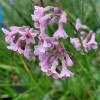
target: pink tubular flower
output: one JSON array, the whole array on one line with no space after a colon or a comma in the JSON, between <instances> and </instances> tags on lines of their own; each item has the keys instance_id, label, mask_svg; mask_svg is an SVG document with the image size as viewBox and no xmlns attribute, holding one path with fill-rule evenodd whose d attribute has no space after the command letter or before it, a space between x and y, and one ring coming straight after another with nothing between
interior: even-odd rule
<instances>
[{"instance_id":1,"label":"pink tubular flower","mask_svg":"<svg viewBox=\"0 0 100 100\"><path fill-rule=\"evenodd\" d=\"M53 25L56 21L58 17L59 16L57 16L53 17L50 21L50 25Z\"/></svg>"},{"instance_id":2,"label":"pink tubular flower","mask_svg":"<svg viewBox=\"0 0 100 100\"><path fill-rule=\"evenodd\" d=\"M64 30L63 27L63 23L67 23L67 14L63 11L61 10L57 7L53 7L49 6L44 8L43 7L35 6L34 16L33 14L32 17L32 18L35 22L35 24L34 24L36 28L40 28L40 33L44 34L45 33L45 29L46 29L49 23L48 24L49 20L51 25L53 25L58 19L59 25L59 26L58 30L54 33L53 37L57 38L55 39L62 38L66 39L68 36ZM52 12L51 13L50 10L50 9L54 9L54 12ZM50 13L48 14L47 10L48 11L50 12Z\"/></svg>"},{"instance_id":3,"label":"pink tubular flower","mask_svg":"<svg viewBox=\"0 0 100 100\"><path fill-rule=\"evenodd\" d=\"M48 19L46 20L42 23L40 25L40 30L41 34L44 34L48 24Z\"/></svg>"},{"instance_id":4,"label":"pink tubular flower","mask_svg":"<svg viewBox=\"0 0 100 100\"><path fill-rule=\"evenodd\" d=\"M32 28L30 28L26 26L20 27L13 26L11 27L10 28L11 31L9 31L3 28L2 30L5 34L6 36L5 40L6 38L6 42L10 44L10 46L7 46L7 48L14 51L18 51L20 54L24 54L24 56L28 59L29 59L31 55L30 56L31 51L30 46L29 47L30 43L35 44L35 42L34 38L37 36L38 32L39 31L37 31Z\"/></svg>"},{"instance_id":5,"label":"pink tubular flower","mask_svg":"<svg viewBox=\"0 0 100 100\"><path fill-rule=\"evenodd\" d=\"M71 59L66 51L63 47L63 46L60 45L58 41L53 38L46 36L46 37L41 39L43 40L35 47L35 51L34 53L38 56L39 56L40 63L39 65L41 66L41 70L46 73L47 76L51 76L56 79L61 78L62 78L59 73L58 73L56 69L57 69L58 61L58 59L62 59L64 56L66 60L66 65L68 66L72 66L73 64L72 60ZM43 51L43 52L41 51L42 49ZM53 52L50 52L51 51Z\"/></svg>"},{"instance_id":6,"label":"pink tubular flower","mask_svg":"<svg viewBox=\"0 0 100 100\"><path fill-rule=\"evenodd\" d=\"M65 53L66 57L66 62L67 66L73 66L73 62L67 53Z\"/></svg>"},{"instance_id":7,"label":"pink tubular flower","mask_svg":"<svg viewBox=\"0 0 100 100\"><path fill-rule=\"evenodd\" d=\"M34 47L35 48L34 53L35 55L39 55L42 54L51 49L60 42L57 41L57 40L51 37L45 36L44 38L44 34L42 39L42 37L41 35L40 42L38 43L39 44Z\"/></svg>"},{"instance_id":8,"label":"pink tubular flower","mask_svg":"<svg viewBox=\"0 0 100 100\"><path fill-rule=\"evenodd\" d=\"M98 47L97 42L95 40L95 34L93 33L90 40L87 44L87 49L89 50L93 49L97 49Z\"/></svg>"},{"instance_id":9,"label":"pink tubular flower","mask_svg":"<svg viewBox=\"0 0 100 100\"><path fill-rule=\"evenodd\" d=\"M19 29L19 32L22 36L18 39L22 40L26 40L26 44L28 44L33 43L34 45L35 41L34 39L37 35L37 32L36 34L33 28L28 28L28 27L24 29L23 30Z\"/></svg>"},{"instance_id":10,"label":"pink tubular flower","mask_svg":"<svg viewBox=\"0 0 100 100\"><path fill-rule=\"evenodd\" d=\"M81 45L78 38L70 38L70 42L78 52L79 51L81 50Z\"/></svg>"},{"instance_id":11,"label":"pink tubular flower","mask_svg":"<svg viewBox=\"0 0 100 100\"><path fill-rule=\"evenodd\" d=\"M66 62L63 58L62 60L62 70L60 74L60 78L64 78L73 76L74 74L70 71L69 71L66 66Z\"/></svg>"},{"instance_id":12,"label":"pink tubular flower","mask_svg":"<svg viewBox=\"0 0 100 100\"><path fill-rule=\"evenodd\" d=\"M52 55L53 54L47 53L49 54L46 53L44 54L48 54L47 55L44 60L45 61L42 60L39 65L41 66L41 70L44 72L47 72L49 70L50 66L49 60Z\"/></svg>"},{"instance_id":13,"label":"pink tubular flower","mask_svg":"<svg viewBox=\"0 0 100 100\"><path fill-rule=\"evenodd\" d=\"M8 45L7 48L14 51L17 51L21 54L23 54L24 50L24 48L22 48L21 43L21 41L19 40L15 43L12 42L9 47Z\"/></svg>"},{"instance_id":14,"label":"pink tubular flower","mask_svg":"<svg viewBox=\"0 0 100 100\"><path fill-rule=\"evenodd\" d=\"M24 55L27 59L31 60L30 54L31 50L29 45L28 44L25 46Z\"/></svg>"},{"instance_id":15,"label":"pink tubular flower","mask_svg":"<svg viewBox=\"0 0 100 100\"><path fill-rule=\"evenodd\" d=\"M48 15L48 16L45 16L45 13L50 10L52 7L49 6L44 8L43 7L39 7L39 6L34 6L35 9L35 11L34 11L34 15L31 15L32 16L32 20L35 21L34 26L35 26L35 28L39 28L40 27L40 24L42 20L44 20L47 19L47 17L49 18L50 16ZM45 16L45 17L44 16Z\"/></svg>"},{"instance_id":16,"label":"pink tubular flower","mask_svg":"<svg viewBox=\"0 0 100 100\"><path fill-rule=\"evenodd\" d=\"M55 60L52 64L51 69L50 67L46 73L47 76L51 76L55 79L59 78L59 74L57 73L56 68L58 64L59 63Z\"/></svg>"},{"instance_id":17,"label":"pink tubular flower","mask_svg":"<svg viewBox=\"0 0 100 100\"><path fill-rule=\"evenodd\" d=\"M45 53L46 49L47 48L43 47L44 46L40 44L40 45L35 46L34 49L35 49L34 52L35 55L40 55L41 53Z\"/></svg>"},{"instance_id":18,"label":"pink tubular flower","mask_svg":"<svg viewBox=\"0 0 100 100\"><path fill-rule=\"evenodd\" d=\"M58 38L62 38L61 37L65 39L68 37L67 33L65 32L63 28L63 24L59 21L59 27L57 31L55 32L53 36L58 39Z\"/></svg>"},{"instance_id":19,"label":"pink tubular flower","mask_svg":"<svg viewBox=\"0 0 100 100\"><path fill-rule=\"evenodd\" d=\"M41 18L35 15L31 15L33 21L35 21L34 24L35 28L39 28L40 26L40 24L39 19Z\"/></svg>"},{"instance_id":20,"label":"pink tubular flower","mask_svg":"<svg viewBox=\"0 0 100 100\"><path fill-rule=\"evenodd\" d=\"M87 34L81 32L80 36L81 34L81 38L85 51L87 52L91 50L92 49L97 49L98 47L97 42L95 40L95 33L94 35L93 31L91 31ZM76 49L76 50L81 51L82 51L82 48L80 42L78 38L70 38L70 41Z\"/></svg>"},{"instance_id":21,"label":"pink tubular flower","mask_svg":"<svg viewBox=\"0 0 100 100\"><path fill-rule=\"evenodd\" d=\"M60 20L62 23L67 23L67 15L64 11L61 15Z\"/></svg>"},{"instance_id":22,"label":"pink tubular flower","mask_svg":"<svg viewBox=\"0 0 100 100\"><path fill-rule=\"evenodd\" d=\"M82 25L79 18L76 20L76 26L75 26L77 30L81 29L85 29L89 28L85 25Z\"/></svg>"},{"instance_id":23,"label":"pink tubular flower","mask_svg":"<svg viewBox=\"0 0 100 100\"><path fill-rule=\"evenodd\" d=\"M35 15L39 17L40 17L44 16L45 12L50 10L52 7L50 6L45 7L45 8L38 6L34 6L35 9L34 14Z\"/></svg>"},{"instance_id":24,"label":"pink tubular flower","mask_svg":"<svg viewBox=\"0 0 100 100\"><path fill-rule=\"evenodd\" d=\"M2 28L2 30L5 34L6 36L5 40L8 44L9 43L13 42L15 37L18 32L18 27L11 27L11 31L5 30L7 29Z\"/></svg>"},{"instance_id":25,"label":"pink tubular flower","mask_svg":"<svg viewBox=\"0 0 100 100\"><path fill-rule=\"evenodd\" d=\"M51 19L51 15L53 14L46 14L46 15L39 19L40 24L41 23L49 19Z\"/></svg>"}]
</instances>

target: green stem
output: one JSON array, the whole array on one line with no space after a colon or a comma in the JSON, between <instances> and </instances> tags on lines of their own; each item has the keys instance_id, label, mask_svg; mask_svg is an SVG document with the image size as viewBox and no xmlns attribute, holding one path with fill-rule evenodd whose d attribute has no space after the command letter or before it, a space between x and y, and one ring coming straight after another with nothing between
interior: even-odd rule
<instances>
[{"instance_id":1,"label":"green stem","mask_svg":"<svg viewBox=\"0 0 100 100\"><path fill-rule=\"evenodd\" d=\"M81 3L80 7L81 5L81 17L83 23L83 19L84 9L84 0L81 0L80 4Z\"/></svg>"},{"instance_id":2,"label":"green stem","mask_svg":"<svg viewBox=\"0 0 100 100\"><path fill-rule=\"evenodd\" d=\"M37 84L37 83L34 79L29 69L23 59L20 54L18 54L22 62L22 64L23 64L25 69L29 75L32 82L33 82L34 86L36 86L38 91L43 95L44 94L42 90Z\"/></svg>"},{"instance_id":3,"label":"green stem","mask_svg":"<svg viewBox=\"0 0 100 100\"><path fill-rule=\"evenodd\" d=\"M88 60L88 57L85 51L85 49L83 45L83 42L82 41L79 33L72 22L69 20L69 24L73 27L79 40L81 45L81 47L84 53L87 63L87 67L89 70L90 72L90 67L89 69L90 64Z\"/></svg>"},{"instance_id":4,"label":"green stem","mask_svg":"<svg viewBox=\"0 0 100 100\"><path fill-rule=\"evenodd\" d=\"M97 20L97 22L100 26L100 16L99 16L97 11L95 5L92 0L89 0L94 11L95 16Z\"/></svg>"},{"instance_id":5,"label":"green stem","mask_svg":"<svg viewBox=\"0 0 100 100\"><path fill-rule=\"evenodd\" d=\"M13 86L32 86L32 84L28 83L26 84L0 84L0 87Z\"/></svg>"},{"instance_id":6,"label":"green stem","mask_svg":"<svg viewBox=\"0 0 100 100\"><path fill-rule=\"evenodd\" d=\"M77 35L81 45L82 50L83 50L86 61L87 65L87 69L88 69L90 75L87 76L87 78L88 78L92 77L93 80L93 76L93 75L90 68L90 65L87 54L86 55L85 49L83 45L83 42L82 41L79 33L72 22L69 20L69 24L73 27L76 33L76 35ZM95 81L94 82L95 84Z\"/></svg>"},{"instance_id":7,"label":"green stem","mask_svg":"<svg viewBox=\"0 0 100 100\"><path fill-rule=\"evenodd\" d=\"M45 7L44 4L43 0L40 0L41 6L44 7Z\"/></svg>"}]
</instances>

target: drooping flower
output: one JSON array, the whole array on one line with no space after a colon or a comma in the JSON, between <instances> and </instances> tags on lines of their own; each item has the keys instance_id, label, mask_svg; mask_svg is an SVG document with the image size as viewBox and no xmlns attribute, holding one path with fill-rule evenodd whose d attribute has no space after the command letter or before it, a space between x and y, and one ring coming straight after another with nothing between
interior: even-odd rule
<instances>
[{"instance_id":1,"label":"drooping flower","mask_svg":"<svg viewBox=\"0 0 100 100\"><path fill-rule=\"evenodd\" d=\"M23 48L21 44L21 41L19 40L15 43L13 42L10 44L11 45L6 47L10 50L17 51L21 54L25 53L24 52L24 48L26 47Z\"/></svg>"},{"instance_id":2,"label":"drooping flower","mask_svg":"<svg viewBox=\"0 0 100 100\"><path fill-rule=\"evenodd\" d=\"M94 31L90 31L87 35L85 32L81 32L80 36L85 50L87 52L91 50L92 49L97 49L98 47L97 42L95 40L95 34L92 32ZM78 51L82 51L82 49L81 44L78 38L70 38L70 41L76 49Z\"/></svg>"},{"instance_id":3,"label":"drooping flower","mask_svg":"<svg viewBox=\"0 0 100 100\"><path fill-rule=\"evenodd\" d=\"M33 28L26 27L28 28L22 29L24 30L19 29L19 34L20 32L21 36L19 39L21 40L25 40L26 41L26 45L27 44L33 43L34 45L35 41L34 39L37 35L37 32L36 34Z\"/></svg>"},{"instance_id":4,"label":"drooping flower","mask_svg":"<svg viewBox=\"0 0 100 100\"><path fill-rule=\"evenodd\" d=\"M67 66L73 66L73 62L67 53L65 53L66 58L66 62Z\"/></svg>"},{"instance_id":5,"label":"drooping flower","mask_svg":"<svg viewBox=\"0 0 100 100\"><path fill-rule=\"evenodd\" d=\"M12 28L11 27L11 31L5 30L7 29L2 28L2 30L5 34L6 38L5 36L5 40L8 44L9 43L13 42L15 37L18 32L18 27L14 27L14 29ZM15 28L16 28L17 29L15 29Z\"/></svg>"},{"instance_id":6,"label":"drooping flower","mask_svg":"<svg viewBox=\"0 0 100 100\"><path fill-rule=\"evenodd\" d=\"M53 17L50 21L50 25L53 25L56 21L58 17L59 16L57 16Z\"/></svg>"},{"instance_id":7,"label":"drooping flower","mask_svg":"<svg viewBox=\"0 0 100 100\"><path fill-rule=\"evenodd\" d=\"M32 15L32 19L36 22L34 24L36 28L40 28L40 33L45 34L45 30L47 27L49 23L48 23L50 20L50 25L53 25L58 19L59 26L58 30L54 33L53 37L58 38L56 39L61 38L62 38L66 39L68 36L63 28L63 23L67 23L67 14L59 8L57 7L53 7L49 6L44 8L43 7L35 6L35 8L34 15ZM52 10L51 11L51 13L50 11L50 9L53 9L54 9L54 12L52 12ZM50 12L49 14L48 14L47 10L48 11Z\"/></svg>"},{"instance_id":8,"label":"drooping flower","mask_svg":"<svg viewBox=\"0 0 100 100\"><path fill-rule=\"evenodd\" d=\"M60 20L59 22L59 27L57 31L55 32L53 36L58 39L62 37L64 39L66 39L68 36L66 32L64 31L62 22Z\"/></svg>"},{"instance_id":9,"label":"drooping flower","mask_svg":"<svg viewBox=\"0 0 100 100\"><path fill-rule=\"evenodd\" d=\"M67 52L64 48L64 47L59 44L59 42L56 42L59 40L56 40L53 38L46 36L48 37L42 38L42 41L40 41L38 45L35 47L35 51L34 53L38 56L39 56L40 63L38 64L41 66L41 70L46 73L47 76L51 76L56 79L58 78L62 78L59 73L60 72L57 72L58 59L62 59L64 57L66 61L66 66L72 66L73 64L73 63ZM43 52L41 51L42 49L43 51ZM41 38L39 39L41 40Z\"/></svg>"},{"instance_id":10,"label":"drooping flower","mask_svg":"<svg viewBox=\"0 0 100 100\"><path fill-rule=\"evenodd\" d=\"M27 59L31 60L31 58L30 51L31 53L30 45L26 44L28 45L25 46L24 55Z\"/></svg>"},{"instance_id":11,"label":"drooping flower","mask_svg":"<svg viewBox=\"0 0 100 100\"><path fill-rule=\"evenodd\" d=\"M39 43L37 43L39 44L34 47L34 50L35 48L34 53L35 55L39 55L46 52L47 51L52 49L52 47L53 49L55 45L59 44L59 42L54 38L46 36L48 35L45 36L43 35L39 37L40 39Z\"/></svg>"},{"instance_id":12,"label":"drooping flower","mask_svg":"<svg viewBox=\"0 0 100 100\"><path fill-rule=\"evenodd\" d=\"M54 62L52 64L51 69L50 67L46 73L47 76L51 76L55 79L59 78L59 74L57 73L56 68L58 64L58 61L54 60Z\"/></svg>"},{"instance_id":13,"label":"drooping flower","mask_svg":"<svg viewBox=\"0 0 100 100\"><path fill-rule=\"evenodd\" d=\"M35 28L39 28L42 20L44 20L50 17L49 15L48 16L45 16L45 13L51 9L52 7L51 6L45 7L44 9L43 7L39 7L39 6L34 6L35 9L35 11L34 11L34 15L31 15L32 16L32 20L35 21L34 26L35 26ZM44 17L45 16L45 17Z\"/></svg>"},{"instance_id":14,"label":"drooping flower","mask_svg":"<svg viewBox=\"0 0 100 100\"><path fill-rule=\"evenodd\" d=\"M81 49L81 45L78 38L70 38L70 42L74 47L74 49L75 47L77 51L80 51Z\"/></svg>"},{"instance_id":15,"label":"drooping flower","mask_svg":"<svg viewBox=\"0 0 100 100\"><path fill-rule=\"evenodd\" d=\"M60 21L63 23L67 23L67 14L64 12L63 11L60 17Z\"/></svg>"},{"instance_id":16,"label":"drooping flower","mask_svg":"<svg viewBox=\"0 0 100 100\"><path fill-rule=\"evenodd\" d=\"M98 47L97 42L95 40L95 34L93 33L90 40L87 44L87 49L89 50L93 49L97 49Z\"/></svg>"},{"instance_id":17,"label":"drooping flower","mask_svg":"<svg viewBox=\"0 0 100 100\"><path fill-rule=\"evenodd\" d=\"M35 50L34 51L35 56L36 55L40 55L41 53L45 53L46 49L47 48L43 47L44 46L40 44L34 47Z\"/></svg>"},{"instance_id":18,"label":"drooping flower","mask_svg":"<svg viewBox=\"0 0 100 100\"><path fill-rule=\"evenodd\" d=\"M35 9L34 14L35 15L39 17L40 17L44 16L46 11L48 11L53 7L49 6L45 7L45 8L38 6L34 6Z\"/></svg>"},{"instance_id":19,"label":"drooping flower","mask_svg":"<svg viewBox=\"0 0 100 100\"><path fill-rule=\"evenodd\" d=\"M60 78L64 78L73 76L74 74L70 71L67 69L66 62L63 58L62 61L62 70L60 74Z\"/></svg>"},{"instance_id":20,"label":"drooping flower","mask_svg":"<svg viewBox=\"0 0 100 100\"><path fill-rule=\"evenodd\" d=\"M41 18L35 15L31 15L33 21L35 21L34 24L35 28L39 28L40 26L40 24L39 19Z\"/></svg>"},{"instance_id":21,"label":"drooping flower","mask_svg":"<svg viewBox=\"0 0 100 100\"><path fill-rule=\"evenodd\" d=\"M85 25L81 24L81 22L79 18L76 20L76 26L75 26L77 30L82 29L86 29L89 28Z\"/></svg>"},{"instance_id":22,"label":"drooping flower","mask_svg":"<svg viewBox=\"0 0 100 100\"><path fill-rule=\"evenodd\" d=\"M45 34L45 30L46 30L48 23L49 20L48 19L46 20L42 23L40 25L40 30L41 34Z\"/></svg>"},{"instance_id":23,"label":"drooping flower","mask_svg":"<svg viewBox=\"0 0 100 100\"><path fill-rule=\"evenodd\" d=\"M39 19L40 24L41 23L49 19L51 19L52 14L46 14L46 15Z\"/></svg>"},{"instance_id":24,"label":"drooping flower","mask_svg":"<svg viewBox=\"0 0 100 100\"><path fill-rule=\"evenodd\" d=\"M19 27L15 26L11 26L13 27L10 27L10 31L7 30L3 28L2 30L5 34L6 37L5 38L6 42L10 44L10 46L7 46L7 48L14 51L18 51L20 54L24 54L24 56L28 59L29 59L31 55L30 56L31 51L30 46L29 47L30 43L35 44L35 40L34 39L37 35L39 31L34 30L33 28L29 28L28 26Z\"/></svg>"},{"instance_id":25,"label":"drooping flower","mask_svg":"<svg viewBox=\"0 0 100 100\"><path fill-rule=\"evenodd\" d=\"M41 66L41 70L44 72L47 72L49 70L50 66L49 59L51 58L52 54L50 53L46 53L44 54L48 54L47 55L44 60L45 61L41 60L43 61L40 61L39 65ZM39 54L39 56L40 56L40 55Z\"/></svg>"}]
</instances>

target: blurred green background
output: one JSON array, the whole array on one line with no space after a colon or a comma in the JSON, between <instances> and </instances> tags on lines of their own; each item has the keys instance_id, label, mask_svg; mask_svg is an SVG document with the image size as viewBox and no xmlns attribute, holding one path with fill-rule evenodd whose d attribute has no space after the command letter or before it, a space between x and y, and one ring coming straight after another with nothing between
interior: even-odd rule
<instances>
[{"instance_id":1,"label":"blurred green background","mask_svg":"<svg viewBox=\"0 0 100 100\"><path fill-rule=\"evenodd\" d=\"M38 58L35 59L37 60L28 61L23 55L19 55L16 53L11 51L6 48L7 45L4 38L5 37L1 30L0 28L0 30L0 100L8 100L8 98L12 100L100 100L100 0L14 0L14 2L11 2L11 0L0 0L0 7L2 7L2 9L4 20L2 19L0 23L0 27L4 27L8 28L13 25L17 26L21 26L25 25L33 27L34 23L31 18L31 14L33 14L34 8L34 4L38 4L42 6L55 6L59 7L64 10L65 10L68 15L69 18L75 23L76 19L79 18L81 19L82 23L86 24L91 29L93 29L96 35L96 40L98 43L98 50L93 50L88 53L88 58L89 64L87 64L85 57L74 49L74 48L70 43L69 45L69 40L66 40L62 41L64 44L67 50L73 54L72 58L74 62L74 66L70 69L75 75L73 78L59 79L56 80L51 77L46 76L40 69L39 64ZM64 27L67 32L71 37L73 33L73 29L69 26L64 25ZM56 24L54 28L48 27L48 32L52 34L54 31L56 26ZM90 69L90 71L88 71L88 66Z\"/></svg>"}]
</instances>

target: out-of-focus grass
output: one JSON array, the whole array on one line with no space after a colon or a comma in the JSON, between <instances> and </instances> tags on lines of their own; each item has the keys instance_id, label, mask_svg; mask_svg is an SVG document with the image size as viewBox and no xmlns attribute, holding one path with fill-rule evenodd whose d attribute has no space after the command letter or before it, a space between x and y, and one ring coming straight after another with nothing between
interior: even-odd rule
<instances>
[{"instance_id":1,"label":"out-of-focus grass","mask_svg":"<svg viewBox=\"0 0 100 100\"><path fill-rule=\"evenodd\" d=\"M76 51L71 44L70 46L69 44L69 40L66 40L62 41L66 47L68 51L73 53L72 58L74 62L74 67L70 68L75 74L76 75L72 78L54 80L52 77L48 77L41 71L39 67L38 60L29 61L24 58L22 54L21 56L22 60L20 58L17 53L15 53L11 51L6 48L7 45L4 40L4 34L3 34L0 29L0 92L1 96L0 98L10 97L14 100L66 100L100 100L100 46L99 49L95 51L93 50L88 53L89 66L91 70L91 74L87 69L87 63L84 56ZM42 0L45 2L43 2L45 6L51 5L52 6L57 6L66 11L69 17L74 23L77 17L81 18L82 22L87 25L88 25L90 29L93 29L96 34L96 39L100 45L100 15L99 11L100 7L100 1L98 0L55 0L55 2L50 2L50 0ZM2 4L3 8L3 12L7 28L12 25L20 26L25 25L27 25L33 27L33 22L31 19L31 15L33 12L33 4L37 1L27 0L16 0L15 4L14 5L10 5L9 0L1 0L0 3ZM64 27L67 32L70 36L73 36L73 31L71 27L65 25ZM56 29L49 27L48 32L51 33ZM29 73L25 70L23 62L27 65L26 66L30 72ZM22 92L19 91L21 88L24 89ZM38 2L41 6L41 4L38 0ZM13 83L15 82L16 84Z\"/></svg>"}]
</instances>

